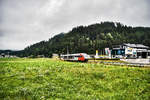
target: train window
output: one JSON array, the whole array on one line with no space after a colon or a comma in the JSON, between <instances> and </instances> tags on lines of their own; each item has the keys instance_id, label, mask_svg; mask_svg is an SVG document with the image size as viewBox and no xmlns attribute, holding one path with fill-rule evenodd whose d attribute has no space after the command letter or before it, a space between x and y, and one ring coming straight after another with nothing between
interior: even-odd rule
<instances>
[{"instance_id":1,"label":"train window","mask_svg":"<svg viewBox=\"0 0 150 100\"><path fill-rule=\"evenodd\" d=\"M69 56L69 59L72 59L73 57L74 56Z\"/></svg>"},{"instance_id":2,"label":"train window","mask_svg":"<svg viewBox=\"0 0 150 100\"><path fill-rule=\"evenodd\" d=\"M81 56L75 56L78 57L83 57Z\"/></svg>"},{"instance_id":3,"label":"train window","mask_svg":"<svg viewBox=\"0 0 150 100\"><path fill-rule=\"evenodd\" d=\"M77 57L83 57L81 56L74 56Z\"/></svg>"},{"instance_id":4,"label":"train window","mask_svg":"<svg viewBox=\"0 0 150 100\"><path fill-rule=\"evenodd\" d=\"M148 52L148 56L150 56L150 52Z\"/></svg>"}]
</instances>

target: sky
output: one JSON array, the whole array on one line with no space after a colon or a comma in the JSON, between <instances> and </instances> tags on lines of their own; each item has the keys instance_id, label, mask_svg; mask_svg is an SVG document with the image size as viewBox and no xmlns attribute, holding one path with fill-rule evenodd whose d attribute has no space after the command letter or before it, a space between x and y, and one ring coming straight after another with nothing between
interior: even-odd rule
<instances>
[{"instance_id":1,"label":"sky","mask_svg":"<svg viewBox=\"0 0 150 100\"><path fill-rule=\"evenodd\" d=\"M51 38L55 35L56 35L62 32L66 32L70 31L73 27L76 27L82 25L84 26L96 23L107 21L120 22L125 25L132 26L139 26L150 27L150 0L0 0L0 49L4 50L7 49L17 50L21 50L28 46L41 41L50 39Z\"/></svg>"}]
</instances>

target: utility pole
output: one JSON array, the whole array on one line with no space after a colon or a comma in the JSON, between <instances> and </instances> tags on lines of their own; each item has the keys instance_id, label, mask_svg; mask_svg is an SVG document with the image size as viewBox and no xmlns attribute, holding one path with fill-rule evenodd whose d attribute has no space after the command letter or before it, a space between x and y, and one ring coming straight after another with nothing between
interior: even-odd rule
<instances>
[{"instance_id":1,"label":"utility pole","mask_svg":"<svg viewBox=\"0 0 150 100\"><path fill-rule=\"evenodd\" d=\"M8 53L8 58L9 56L9 51Z\"/></svg>"},{"instance_id":2,"label":"utility pole","mask_svg":"<svg viewBox=\"0 0 150 100\"><path fill-rule=\"evenodd\" d=\"M69 54L68 45L67 47L67 54Z\"/></svg>"},{"instance_id":3,"label":"utility pole","mask_svg":"<svg viewBox=\"0 0 150 100\"><path fill-rule=\"evenodd\" d=\"M67 60L68 58L69 52L68 48L68 44L67 46Z\"/></svg>"}]
</instances>

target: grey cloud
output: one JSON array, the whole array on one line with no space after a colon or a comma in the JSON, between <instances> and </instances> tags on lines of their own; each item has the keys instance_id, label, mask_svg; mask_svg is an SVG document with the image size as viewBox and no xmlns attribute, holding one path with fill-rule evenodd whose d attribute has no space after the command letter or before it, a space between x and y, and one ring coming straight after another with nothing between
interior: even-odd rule
<instances>
[{"instance_id":1,"label":"grey cloud","mask_svg":"<svg viewBox=\"0 0 150 100\"><path fill-rule=\"evenodd\" d=\"M55 35L61 32L66 32L70 30L74 27L81 25L87 25L100 22L103 21L119 21L124 24L135 26L149 26L150 24L150 12L149 14L150 6L149 8L150 1L148 0L94 0L0 0L0 49L22 49L27 46L34 43L38 42L42 40L46 40ZM11 41L11 43L7 43L7 45L5 44L7 41Z\"/></svg>"}]
</instances>

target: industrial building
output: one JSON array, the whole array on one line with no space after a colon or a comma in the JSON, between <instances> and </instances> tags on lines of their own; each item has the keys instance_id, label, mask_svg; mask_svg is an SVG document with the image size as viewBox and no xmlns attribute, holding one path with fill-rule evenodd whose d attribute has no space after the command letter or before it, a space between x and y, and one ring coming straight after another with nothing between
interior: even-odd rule
<instances>
[{"instance_id":1,"label":"industrial building","mask_svg":"<svg viewBox=\"0 0 150 100\"><path fill-rule=\"evenodd\" d=\"M141 44L135 44L125 43L121 45L117 45L113 46L111 53L111 56L114 58L150 58L150 52L149 47Z\"/></svg>"}]
</instances>

